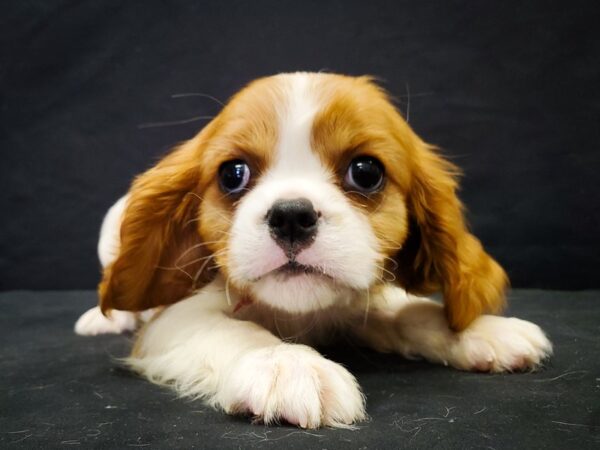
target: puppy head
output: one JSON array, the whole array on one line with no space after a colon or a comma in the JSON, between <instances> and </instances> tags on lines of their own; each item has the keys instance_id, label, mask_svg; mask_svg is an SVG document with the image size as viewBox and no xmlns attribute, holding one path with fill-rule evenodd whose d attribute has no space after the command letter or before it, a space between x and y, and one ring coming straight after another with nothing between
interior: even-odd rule
<instances>
[{"instance_id":1,"label":"puppy head","mask_svg":"<svg viewBox=\"0 0 600 450\"><path fill-rule=\"evenodd\" d=\"M194 138L180 147L134 181L121 229L121 251L114 264L106 269L100 288L102 309L140 310L177 301L208 281L219 271L226 278L228 285L253 299L290 312L302 313L348 302L356 291L365 291L378 284L395 281L410 291L423 294L442 289L449 321L455 329L463 329L479 314L500 309L507 277L466 228L457 194L456 169L417 137L394 108L383 91L366 78L354 78L337 75L297 73L259 79L234 96L221 113Z\"/></svg>"}]
</instances>

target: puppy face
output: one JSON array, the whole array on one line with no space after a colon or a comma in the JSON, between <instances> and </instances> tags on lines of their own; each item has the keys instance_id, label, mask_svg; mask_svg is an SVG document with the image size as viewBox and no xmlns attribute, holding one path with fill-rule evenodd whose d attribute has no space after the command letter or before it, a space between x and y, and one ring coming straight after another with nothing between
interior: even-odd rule
<instances>
[{"instance_id":1,"label":"puppy face","mask_svg":"<svg viewBox=\"0 0 600 450\"><path fill-rule=\"evenodd\" d=\"M259 129L272 129L270 142L250 142L232 159L220 157L220 170L213 173L215 195L219 186L229 203L219 208L220 202L206 201L204 211L218 211L231 222L229 227L223 222L217 227L208 223L202 230L208 240L219 240L217 234L227 230L227 239L214 248L217 261L233 286L248 291L254 299L291 312L305 312L350 299L352 290L364 290L383 277L385 249L395 251L385 239L381 224L387 216L394 223L386 238L401 243L406 235L406 216L402 195L395 179L386 174L385 165L394 166L396 152L386 152L386 148L395 148L392 142L379 142L377 135L385 135L384 129L376 130L373 121L362 120L361 116L378 112L365 110L365 103L353 98L360 92L367 99L379 94L368 82L334 76L294 74L263 80L239 95L240 104L257 89L267 89L272 99L263 112L244 126ZM233 176L235 170L241 171L229 190L222 178ZM241 122L248 122L249 115L233 107ZM246 129L245 136L256 135ZM341 127L332 127L331 123L339 123Z\"/></svg>"},{"instance_id":2,"label":"puppy face","mask_svg":"<svg viewBox=\"0 0 600 450\"><path fill-rule=\"evenodd\" d=\"M100 290L103 309L142 309L179 300L220 271L229 285L257 301L297 314L347 303L355 294L385 282L397 282L411 291L423 293L442 288L451 324L459 330L484 311L496 310L501 304L505 278L502 270L484 251L464 225L453 168L413 133L379 88L367 78L352 78L338 75L301 73L274 76L256 81L235 96L218 116L199 134L134 181L122 226L120 256L106 271Z\"/></svg>"}]
</instances>

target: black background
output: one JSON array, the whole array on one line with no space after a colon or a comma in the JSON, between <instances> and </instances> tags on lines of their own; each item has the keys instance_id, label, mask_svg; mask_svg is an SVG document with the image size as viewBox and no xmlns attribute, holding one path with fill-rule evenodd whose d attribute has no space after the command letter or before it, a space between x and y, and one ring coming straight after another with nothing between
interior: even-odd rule
<instances>
[{"instance_id":1,"label":"black background","mask_svg":"<svg viewBox=\"0 0 600 450\"><path fill-rule=\"evenodd\" d=\"M107 208L126 191L131 178L151 165L175 143L193 136L206 120L166 126L170 122L217 114L221 105L204 96L176 96L185 93L205 93L224 100L253 78L284 71L313 70L376 75L394 96L413 127L426 140L440 146L465 172L462 196L468 208L471 226L493 255L505 266L515 286L574 289L599 287L600 252L599 113L599 3L594 1L372 1L205 1L20 1L4 2L0 19L0 215L0 289L59 289L94 288L100 274L95 249L101 219Z\"/></svg>"}]
</instances>

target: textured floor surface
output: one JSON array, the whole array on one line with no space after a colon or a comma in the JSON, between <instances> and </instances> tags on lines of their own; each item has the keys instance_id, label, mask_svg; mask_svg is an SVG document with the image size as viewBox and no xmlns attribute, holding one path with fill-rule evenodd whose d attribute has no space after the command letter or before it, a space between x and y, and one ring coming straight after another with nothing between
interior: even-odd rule
<instances>
[{"instance_id":1,"label":"textured floor surface","mask_svg":"<svg viewBox=\"0 0 600 450\"><path fill-rule=\"evenodd\" d=\"M5 448L197 448L379 449L418 448L470 448L505 449L562 448L567 449L600 448L600 291L567 292L516 290L511 294L509 314L536 322L545 329L555 346L555 355L545 369L535 373L504 375L490 375L466 373L418 361L408 361L391 355L379 355L363 349L343 346L321 350L329 357L346 365L357 377L367 396L367 406L371 419L355 431L325 429L307 432L289 426L271 427L250 424L246 418L225 416L206 407L202 403L178 399L167 389L153 385L120 368L116 358L127 354L131 338L122 336L77 337L71 329L80 312L95 304L95 293L87 291L43 292L6 292L0 294L0 447Z\"/></svg>"}]
</instances>

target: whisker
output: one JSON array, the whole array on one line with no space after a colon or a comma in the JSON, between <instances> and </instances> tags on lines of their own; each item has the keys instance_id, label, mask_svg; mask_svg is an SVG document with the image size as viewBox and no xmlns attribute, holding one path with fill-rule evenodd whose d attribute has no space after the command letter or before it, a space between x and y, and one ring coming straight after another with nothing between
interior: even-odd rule
<instances>
[{"instance_id":1,"label":"whisker","mask_svg":"<svg viewBox=\"0 0 600 450\"><path fill-rule=\"evenodd\" d=\"M356 194L361 196L369 200L372 199L369 196L359 191L352 190L350 191L346 191L347 193L352 194Z\"/></svg>"},{"instance_id":2,"label":"whisker","mask_svg":"<svg viewBox=\"0 0 600 450\"><path fill-rule=\"evenodd\" d=\"M274 325L279 336L282 340L288 341L297 342L299 338L307 334L316 327L318 322L317 318L315 314L313 314L311 319L305 327L290 336L284 335L280 328L279 323L280 319L276 311L274 318ZM289 321L290 320L282 319L285 321Z\"/></svg>"},{"instance_id":3,"label":"whisker","mask_svg":"<svg viewBox=\"0 0 600 450\"><path fill-rule=\"evenodd\" d=\"M393 270L397 270L399 266L398 262L396 261L392 258L388 257L384 257L385 260L389 260L395 266L391 269Z\"/></svg>"},{"instance_id":4,"label":"whisker","mask_svg":"<svg viewBox=\"0 0 600 450\"><path fill-rule=\"evenodd\" d=\"M202 93L190 92L192 93L181 93L173 94L172 93L171 98L175 98L196 97L202 97L210 99L222 106L225 107L225 104L217 98L208 94Z\"/></svg>"},{"instance_id":5,"label":"whisker","mask_svg":"<svg viewBox=\"0 0 600 450\"><path fill-rule=\"evenodd\" d=\"M229 218L227 217L222 213L216 210L214 210L211 212L217 213L219 217L229 224L233 224L233 221Z\"/></svg>"},{"instance_id":6,"label":"whisker","mask_svg":"<svg viewBox=\"0 0 600 450\"><path fill-rule=\"evenodd\" d=\"M278 317L278 313L277 308L274 312L274 325L277 332L277 335L282 338L283 338L282 333L279 327Z\"/></svg>"},{"instance_id":7,"label":"whisker","mask_svg":"<svg viewBox=\"0 0 600 450\"><path fill-rule=\"evenodd\" d=\"M199 258L194 259L183 264L177 264L176 266L172 267L161 266L157 266L158 269L165 270L180 270L183 268L201 261L208 260L211 258L215 257L217 255L225 253L225 249L220 251L216 252L213 254Z\"/></svg>"},{"instance_id":8,"label":"whisker","mask_svg":"<svg viewBox=\"0 0 600 450\"><path fill-rule=\"evenodd\" d=\"M367 300L365 308L363 323L363 326L366 327L368 319L368 316L370 308L370 288L367 288L366 292L367 296Z\"/></svg>"},{"instance_id":9,"label":"whisker","mask_svg":"<svg viewBox=\"0 0 600 450\"><path fill-rule=\"evenodd\" d=\"M371 214L375 214L380 211L384 204L385 203L381 202L379 204Z\"/></svg>"},{"instance_id":10,"label":"whisker","mask_svg":"<svg viewBox=\"0 0 600 450\"><path fill-rule=\"evenodd\" d=\"M197 287L197 283L200 276L201 275L213 256L212 254L211 257L206 259L206 260L198 270L195 275L194 278L192 286L193 291L194 289L195 291Z\"/></svg>"},{"instance_id":11,"label":"whisker","mask_svg":"<svg viewBox=\"0 0 600 450\"><path fill-rule=\"evenodd\" d=\"M159 266L157 266L157 268L165 270L176 270L181 272L184 274L193 281L193 277L186 271L182 268L178 266L176 266L172 268L167 268Z\"/></svg>"},{"instance_id":12,"label":"whisker","mask_svg":"<svg viewBox=\"0 0 600 450\"><path fill-rule=\"evenodd\" d=\"M186 227L192 223L196 222L200 220L200 217L196 217L196 218L191 219L184 223L184 227Z\"/></svg>"},{"instance_id":13,"label":"whisker","mask_svg":"<svg viewBox=\"0 0 600 450\"><path fill-rule=\"evenodd\" d=\"M397 251L401 249L401 247L399 246L394 245L390 245L388 246L379 244L378 247L381 249L395 250Z\"/></svg>"},{"instance_id":14,"label":"whisker","mask_svg":"<svg viewBox=\"0 0 600 450\"><path fill-rule=\"evenodd\" d=\"M227 277L225 285L225 293L228 305L230 306L232 305L229 288L229 277Z\"/></svg>"},{"instance_id":15,"label":"whisker","mask_svg":"<svg viewBox=\"0 0 600 450\"><path fill-rule=\"evenodd\" d=\"M218 214L220 218L224 220L228 225L232 225L233 223L233 221L225 216L223 214L213 210L212 212ZM183 225L185 226L189 225L191 223L196 222L201 220L201 218L200 217L196 217L198 218L191 219Z\"/></svg>"},{"instance_id":16,"label":"whisker","mask_svg":"<svg viewBox=\"0 0 600 450\"><path fill-rule=\"evenodd\" d=\"M180 125L202 120L206 120L213 119L215 116L196 116L190 118L179 120L174 121L156 122L143 123L138 125L137 128L140 129L155 128L173 126Z\"/></svg>"},{"instance_id":17,"label":"whisker","mask_svg":"<svg viewBox=\"0 0 600 450\"><path fill-rule=\"evenodd\" d=\"M180 260L184 257L190 252L194 250L211 244L215 244L220 242L222 241L207 241L205 242L201 242L192 246L187 248L175 261L174 264L177 265Z\"/></svg>"},{"instance_id":18,"label":"whisker","mask_svg":"<svg viewBox=\"0 0 600 450\"><path fill-rule=\"evenodd\" d=\"M391 239L387 237L376 235L377 238L381 241L386 241L398 247L395 248L399 249L402 247L403 243L401 243L395 240ZM391 247L389 248L394 248L392 247Z\"/></svg>"},{"instance_id":19,"label":"whisker","mask_svg":"<svg viewBox=\"0 0 600 450\"><path fill-rule=\"evenodd\" d=\"M190 191L185 194L186 195L192 195L199 199L201 201L205 200L202 198L204 197L202 197L196 193L192 191Z\"/></svg>"},{"instance_id":20,"label":"whisker","mask_svg":"<svg viewBox=\"0 0 600 450\"><path fill-rule=\"evenodd\" d=\"M406 92L407 92L406 96L407 100L406 113L406 122L409 123L410 119L410 90L409 85L410 84L406 83Z\"/></svg>"},{"instance_id":21,"label":"whisker","mask_svg":"<svg viewBox=\"0 0 600 450\"><path fill-rule=\"evenodd\" d=\"M410 97L412 98L419 97L430 96L435 94L435 92L431 91L428 91L424 92L410 93ZM399 98L406 98L407 96L406 94L402 94L397 96Z\"/></svg>"},{"instance_id":22,"label":"whisker","mask_svg":"<svg viewBox=\"0 0 600 450\"><path fill-rule=\"evenodd\" d=\"M396 280L396 277L394 273L388 270L384 267L380 266L376 264L376 267L380 269L383 272L390 274L393 278L391 279L385 279L385 277L383 277L383 280L388 282L392 282Z\"/></svg>"},{"instance_id":23,"label":"whisker","mask_svg":"<svg viewBox=\"0 0 600 450\"><path fill-rule=\"evenodd\" d=\"M216 213L224 220L229 224L233 224L232 223L231 219L223 215L220 211L216 210L211 211ZM199 199L201 201L205 200L201 196L194 192L190 191L185 194L187 195L192 195ZM200 220L200 217L195 217L197 218L191 219L185 224L186 226L191 222ZM223 194L225 195L221 197L221 199L225 196L228 194Z\"/></svg>"}]
</instances>

